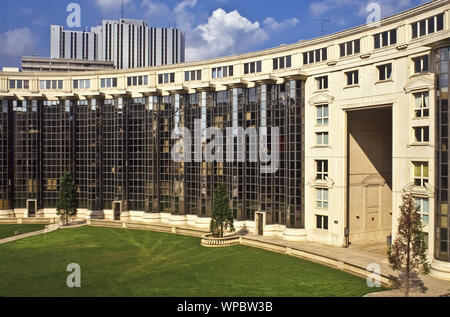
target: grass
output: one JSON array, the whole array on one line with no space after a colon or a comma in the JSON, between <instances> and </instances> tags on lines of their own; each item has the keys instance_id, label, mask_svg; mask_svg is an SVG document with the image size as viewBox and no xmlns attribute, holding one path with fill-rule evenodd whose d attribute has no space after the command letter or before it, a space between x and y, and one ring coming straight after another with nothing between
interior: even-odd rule
<instances>
[{"instance_id":1,"label":"grass","mask_svg":"<svg viewBox=\"0 0 450 317\"><path fill-rule=\"evenodd\" d=\"M384 290L368 288L364 279L324 266L284 255L240 245L226 248L207 248L200 246L200 238L144 231L83 226L78 228L57 231L0 245L0 296L43 296L48 297L65 296L138 296L161 297L263 297L342 296L346 297L361 296L370 292ZM66 272L66 266L71 263L78 263L81 268L81 288L67 288L66 279L70 272Z\"/></svg>"},{"instance_id":2,"label":"grass","mask_svg":"<svg viewBox=\"0 0 450 317\"><path fill-rule=\"evenodd\" d=\"M41 224L0 224L0 239L2 239L15 236L15 232L17 231L19 235L27 233L41 230L45 228L45 225Z\"/></svg>"}]
</instances>

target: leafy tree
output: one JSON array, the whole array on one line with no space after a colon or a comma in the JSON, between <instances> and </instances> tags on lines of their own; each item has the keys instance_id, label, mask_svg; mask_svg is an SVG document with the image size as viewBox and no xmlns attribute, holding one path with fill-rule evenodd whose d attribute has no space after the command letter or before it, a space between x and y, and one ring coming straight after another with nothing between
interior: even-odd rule
<instances>
[{"instance_id":1,"label":"leafy tree","mask_svg":"<svg viewBox=\"0 0 450 317\"><path fill-rule=\"evenodd\" d=\"M223 237L225 230L229 229L233 232L235 229L233 223L234 220L232 212L229 206L229 193L224 185L220 184L215 188L214 193L214 203L211 222L210 223L210 230L214 237Z\"/></svg>"},{"instance_id":2,"label":"leafy tree","mask_svg":"<svg viewBox=\"0 0 450 317\"><path fill-rule=\"evenodd\" d=\"M76 188L71 172L65 172L60 179L60 184L59 195L57 203L57 213L60 217L64 225L69 225L69 218L76 215L77 211L76 207L77 205L76 192Z\"/></svg>"},{"instance_id":3,"label":"leafy tree","mask_svg":"<svg viewBox=\"0 0 450 317\"><path fill-rule=\"evenodd\" d=\"M413 196L409 193L402 196L403 203L400 207L401 214L400 215L397 234L393 245L388 248L388 259L393 270L400 272L400 284L405 284L405 296L409 296L409 292L411 276L419 273L428 274L430 266L427 260L426 246L422 230L423 226L420 213L418 212L419 208L415 203Z\"/></svg>"}]
</instances>

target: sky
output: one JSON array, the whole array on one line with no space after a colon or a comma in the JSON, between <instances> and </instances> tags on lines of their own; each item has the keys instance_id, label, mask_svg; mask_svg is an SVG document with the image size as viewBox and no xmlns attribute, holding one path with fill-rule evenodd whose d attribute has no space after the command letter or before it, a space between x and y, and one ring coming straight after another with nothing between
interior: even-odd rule
<instances>
[{"instance_id":1,"label":"sky","mask_svg":"<svg viewBox=\"0 0 450 317\"><path fill-rule=\"evenodd\" d=\"M375 2L381 6L381 17L386 17L429 1L430 0L164 0L124 0L124 17L145 20L151 27L177 27L186 33L186 61L193 61L254 51L292 43L351 28L366 23L368 15L367 9L368 3ZM122 17L122 0L1 0L0 9L0 66L20 66L21 56L39 56L48 57L50 53L50 24L63 25L65 29L82 30L101 24L101 19L118 19ZM81 28L69 28L65 22L69 14L66 9L70 3L78 3L81 8Z\"/></svg>"}]
</instances>

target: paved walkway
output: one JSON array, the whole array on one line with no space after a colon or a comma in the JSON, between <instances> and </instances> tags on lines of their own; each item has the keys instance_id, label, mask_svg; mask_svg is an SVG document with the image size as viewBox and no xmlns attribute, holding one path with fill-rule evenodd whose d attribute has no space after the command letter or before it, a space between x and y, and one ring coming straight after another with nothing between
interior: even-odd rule
<instances>
[{"instance_id":1,"label":"paved walkway","mask_svg":"<svg viewBox=\"0 0 450 317\"><path fill-rule=\"evenodd\" d=\"M282 245L299 249L303 251L313 253L342 261L365 268L372 263L376 263L380 265L382 275L388 275L399 276L390 267L387 258L385 245L377 243L371 243L363 245L352 244L349 248L340 248L314 242L297 242L287 241L281 238L275 237L264 237L252 234L248 234L244 236L257 240L275 243ZM410 292L410 296L430 296L435 297L450 293L450 281L443 281L427 275L421 277L426 290L422 292L417 289ZM393 290L389 291L368 294L367 297L391 297L404 296L400 290Z\"/></svg>"},{"instance_id":2,"label":"paved walkway","mask_svg":"<svg viewBox=\"0 0 450 317\"><path fill-rule=\"evenodd\" d=\"M2 239L0 239L0 244L2 244L7 243L26 238L46 233L54 231L60 229L67 229L79 227L87 225L85 221L76 221L67 226L63 226L56 224L51 224L46 226L46 228L41 230L27 233Z\"/></svg>"},{"instance_id":3,"label":"paved walkway","mask_svg":"<svg viewBox=\"0 0 450 317\"><path fill-rule=\"evenodd\" d=\"M0 239L0 244L2 244L14 241L25 238L38 235L43 234L48 232L47 229L42 229L42 230L31 232L19 235L6 238L2 239Z\"/></svg>"}]
</instances>

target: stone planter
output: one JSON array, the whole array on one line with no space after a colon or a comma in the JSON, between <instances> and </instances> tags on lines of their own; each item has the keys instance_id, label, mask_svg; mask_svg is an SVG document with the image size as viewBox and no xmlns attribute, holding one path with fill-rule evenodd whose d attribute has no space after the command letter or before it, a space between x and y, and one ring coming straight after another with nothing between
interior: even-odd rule
<instances>
[{"instance_id":1,"label":"stone planter","mask_svg":"<svg viewBox=\"0 0 450 317\"><path fill-rule=\"evenodd\" d=\"M212 236L212 234L208 234L203 236L201 241L201 245L205 247L224 247L236 245L240 244L240 236L236 235L230 236L226 236L222 238L217 238Z\"/></svg>"}]
</instances>

